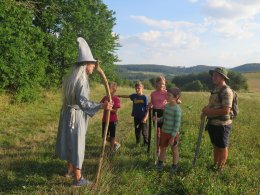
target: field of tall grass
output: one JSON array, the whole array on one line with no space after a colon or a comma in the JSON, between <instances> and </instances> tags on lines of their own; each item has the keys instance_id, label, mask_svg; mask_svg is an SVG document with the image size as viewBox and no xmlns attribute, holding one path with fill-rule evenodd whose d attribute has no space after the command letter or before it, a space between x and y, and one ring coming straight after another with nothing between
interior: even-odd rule
<instances>
[{"instance_id":1,"label":"field of tall grass","mask_svg":"<svg viewBox=\"0 0 260 195\"><path fill-rule=\"evenodd\" d=\"M131 115L131 101L127 99L121 99L121 107L119 113L119 122L116 136L121 145L120 149L113 155L107 154L103 165L100 183L96 188L84 187L76 189L71 186L73 180L62 177L65 172L65 162L58 159L54 154L59 114L61 103L60 91L44 91L40 100L32 104L11 105L9 96L4 94L0 95L0 194L7 194L260 194L259 178L260 172L260 137L259 133L260 121L260 93L239 93L239 103L240 113L234 122L230 137L228 166L221 172L215 172L211 170L212 160L212 148L206 131L203 135L201 148L196 168L191 167L199 128L199 116L201 108L208 103L209 93L189 92L183 93L181 106L183 113L181 132L179 169L175 175L168 174L171 162L169 150L165 170L158 173L154 164L153 153L147 154L147 148L135 145L133 122ZM95 180L101 144L101 123L102 111L100 111L91 119L87 134L85 160L83 166L83 173L89 180ZM92 89L91 99L98 101L105 95L105 91L101 85L96 84ZM130 88L122 88L118 87L118 94L130 94L135 91ZM150 91L145 91L146 95L150 94Z\"/></svg>"},{"instance_id":2,"label":"field of tall grass","mask_svg":"<svg viewBox=\"0 0 260 195\"><path fill-rule=\"evenodd\" d=\"M256 72L252 73L248 73L242 74L248 79L249 91L252 92L260 92L260 72Z\"/></svg>"}]
</instances>

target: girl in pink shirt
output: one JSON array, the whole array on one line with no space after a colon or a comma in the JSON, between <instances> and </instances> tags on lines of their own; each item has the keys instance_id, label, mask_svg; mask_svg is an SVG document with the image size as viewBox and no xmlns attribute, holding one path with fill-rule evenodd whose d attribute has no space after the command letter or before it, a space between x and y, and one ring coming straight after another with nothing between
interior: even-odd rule
<instances>
[{"instance_id":1,"label":"girl in pink shirt","mask_svg":"<svg viewBox=\"0 0 260 195\"><path fill-rule=\"evenodd\" d=\"M163 115L163 111L164 107L167 102L166 96L167 98L167 94L166 85L165 87L166 82L165 78L162 76L159 77L157 77L155 83L155 91L152 92L150 96L151 96L151 99L150 106L153 110L153 117L155 116L155 112L157 113L157 117L162 117ZM157 140L159 140L160 136L160 130L163 124L162 122L158 122L157 127ZM159 155L159 142L157 142L157 155Z\"/></svg>"}]
</instances>

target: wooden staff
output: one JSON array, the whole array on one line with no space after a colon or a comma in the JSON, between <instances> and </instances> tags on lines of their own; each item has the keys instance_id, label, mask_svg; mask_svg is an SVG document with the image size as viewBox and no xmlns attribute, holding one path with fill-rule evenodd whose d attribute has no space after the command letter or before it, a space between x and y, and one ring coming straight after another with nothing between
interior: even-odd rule
<instances>
[{"instance_id":1,"label":"wooden staff","mask_svg":"<svg viewBox=\"0 0 260 195\"><path fill-rule=\"evenodd\" d=\"M195 168L196 164L196 163L198 156L200 148L202 136L204 129L205 119L205 115L203 114L201 114L200 121L200 126L199 133L197 141L196 148L194 156L193 165Z\"/></svg>"},{"instance_id":2,"label":"wooden staff","mask_svg":"<svg viewBox=\"0 0 260 195\"><path fill-rule=\"evenodd\" d=\"M157 126L158 123L157 112L155 112L155 126L154 130L155 128L154 133L154 156L155 164L157 163L158 153L158 134L157 130L158 126L157 128L158 124Z\"/></svg>"},{"instance_id":3,"label":"wooden staff","mask_svg":"<svg viewBox=\"0 0 260 195\"><path fill-rule=\"evenodd\" d=\"M152 123L152 119L151 108L149 108L149 122L148 120L149 124L149 128L148 141L148 145L147 152L149 156L150 154L150 149L151 141L151 137Z\"/></svg>"},{"instance_id":4,"label":"wooden staff","mask_svg":"<svg viewBox=\"0 0 260 195\"><path fill-rule=\"evenodd\" d=\"M96 178L95 185L97 185L98 184L101 173L101 170L104 157L105 146L106 142L107 134L110 118L110 110L108 110L107 109L105 126L103 140L101 153L99 161L98 169ZM100 66L99 61L97 61L96 66L97 67L95 67L97 71L100 75L102 77L103 83L105 87L109 103L110 102L112 102L112 100L111 96L107 79L103 71Z\"/></svg>"}]
</instances>

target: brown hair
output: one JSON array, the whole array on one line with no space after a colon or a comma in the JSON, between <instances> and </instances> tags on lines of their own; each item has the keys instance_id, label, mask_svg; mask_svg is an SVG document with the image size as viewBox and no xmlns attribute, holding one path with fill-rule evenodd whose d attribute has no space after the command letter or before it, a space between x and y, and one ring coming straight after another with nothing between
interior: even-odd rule
<instances>
[{"instance_id":1,"label":"brown hair","mask_svg":"<svg viewBox=\"0 0 260 195\"><path fill-rule=\"evenodd\" d=\"M176 98L181 96L181 90L180 89L176 87L173 87L169 89L168 88L167 92L170 93Z\"/></svg>"},{"instance_id":2,"label":"brown hair","mask_svg":"<svg viewBox=\"0 0 260 195\"><path fill-rule=\"evenodd\" d=\"M139 86L143 88L143 85L141 81L137 81L136 85L135 83L135 88Z\"/></svg>"}]
</instances>

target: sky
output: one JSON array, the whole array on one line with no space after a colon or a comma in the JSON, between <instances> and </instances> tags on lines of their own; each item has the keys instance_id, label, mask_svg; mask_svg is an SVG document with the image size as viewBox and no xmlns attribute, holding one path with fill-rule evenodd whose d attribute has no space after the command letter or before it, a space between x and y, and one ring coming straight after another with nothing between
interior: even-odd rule
<instances>
[{"instance_id":1,"label":"sky","mask_svg":"<svg viewBox=\"0 0 260 195\"><path fill-rule=\"evenodd\" d=\"M120 60L119 64L155 64L173 66L182 66L189 67L199 65L220 66L230 68L249 63L260 63L260 0L103 0L103 3L107 5L109 10L115 11L116 23L112 32L119 35L119 42L121 46L116 52Z\"/></svg>"}]
</instances>

